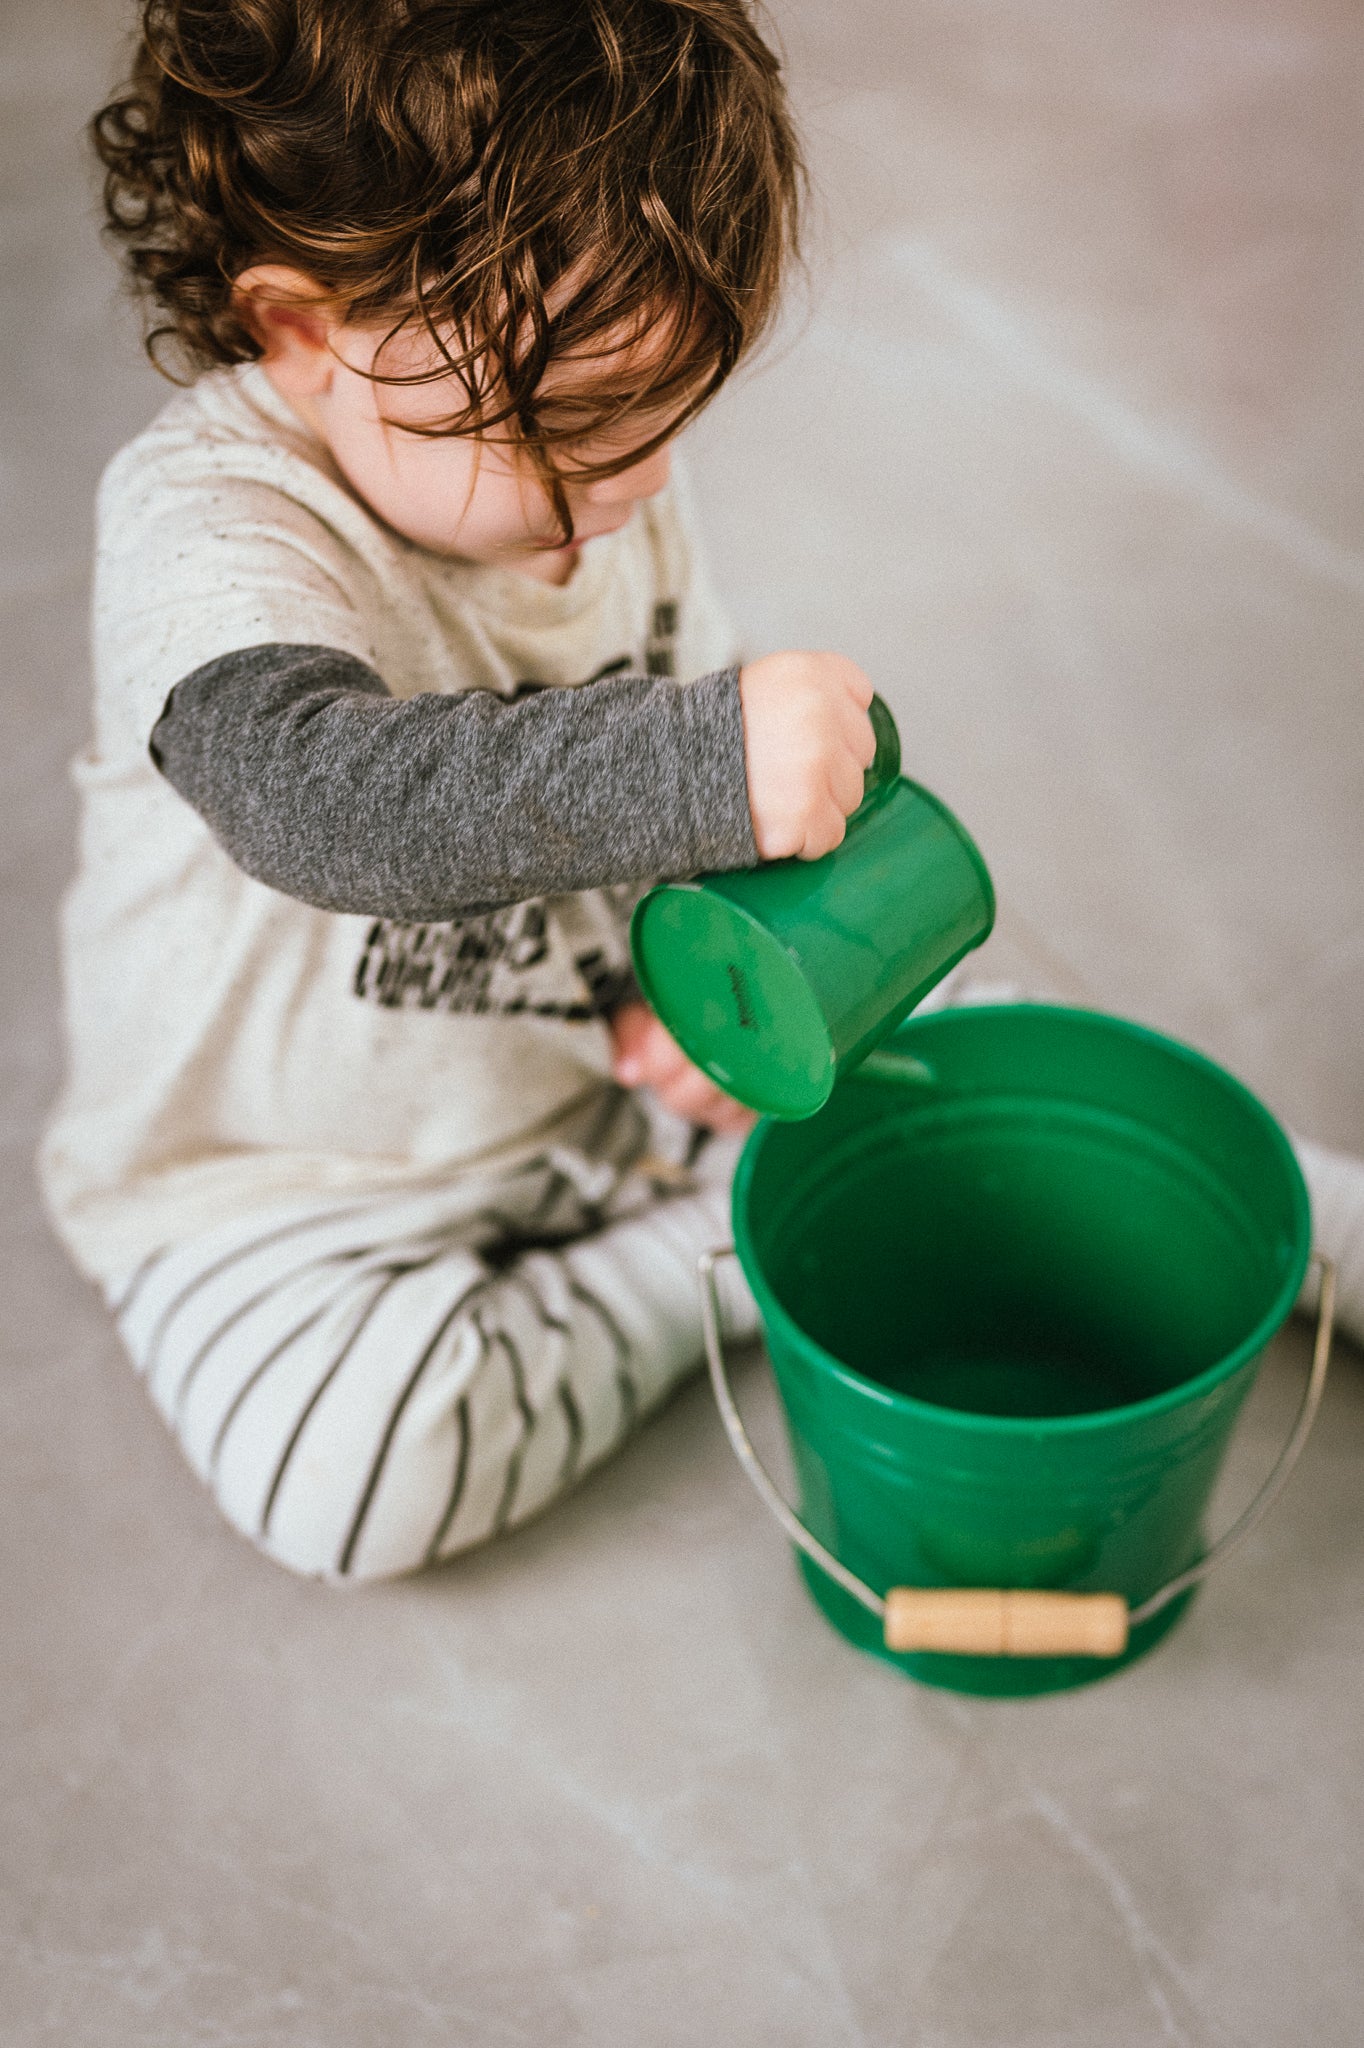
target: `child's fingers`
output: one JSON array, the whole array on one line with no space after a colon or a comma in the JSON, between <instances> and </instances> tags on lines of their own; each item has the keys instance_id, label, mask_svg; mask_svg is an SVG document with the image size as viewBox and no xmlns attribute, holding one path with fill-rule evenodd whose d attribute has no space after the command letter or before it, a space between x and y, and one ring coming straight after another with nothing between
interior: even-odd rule
<instances>
[{"instance_id":1,"label":"child's fingers","mask_svg":"<svg viewBox=\"0 0 1364 2048\"><path fill-rule=\"evenodd\" d=\"M639 1075L638 1085L647 1085L658 1091L693 1070L691 1063L664 1027L655 1020L654 1029L638 1048L635 1055L635 1062Z\"/></svg>"},{"instance_id":2,"label":"child's fingers","mask_svg":"<svg viewBox=\"0 0 1364 2048\"><path fill-rule=\"evenodd\" d=\"M740 1106L734 1104L699 1069L689 1066L685 1071L662 1085L655 1085L655 1093L668 1109L692 1122L703 1123L713 1128L727 1127L729 1110ZM725 1120L725 1127L716 1121L717 1117Z\"/></svg>"},{"instance_id":3,"label":"child's fingers","mask_svg":"<svg viewBox=\"0 0 1364 2048\"><path fill-rule=\"evenodd\" d=\"M615 1014L610 1025L617 1050L613 1070L621 1085L650 1087L662 1103L675 1114L720 1132L739 1132L752 1126L754 1115L722 1091L692 1063L658 1019L644 1005L627 1005Z\"/></svg>"},{"instance_id":4,"label":"child's fingers","mask_svg":"<svg viewBox=\"0 0 1364 2048\"><path fill-rule=\"evenodd\" d=\"M639 1086L648 1082L660 1039L670 1047L673 1042L649 1007L641 1001L625 1003L613 1013L608 1023L613 1049L613 1077L624 1086Z\"/></svg>"},{"instance_id":5,"label":"child's fingers","mask_svg":"<svg viewBox=\"0 0 1364 2048\"><path fill-rule=\"evenodd\" d=\"M806 860L815 860L837 848L846 836L847 812L830 796L826 796L817 808L813 808L806 823L803 842L798 850L799 857Z\"/></svg>"},{"instance_id":6,"label":"child's fingers","mask_svg":"<svg viewBox=\"0 0 1364 2048\"><path fill-rule=\"evenodd\" d=\"M865 770L853 757L842 757L832 768L829 779L830 795L842 815L847 816L857 809L862 801L865 785Z\"/></svg>"},{"instance_id":7,"label":"child's fingers","mask_svg":"<svg viewBox=\"0 0 1364 2048\"><path fill-rule=\"evenodd\" d=\"M716 1088L714 1092L715 1100L712 1108L696 1119L718 1134L738 1134L751 1130L757 1122L757 1114Z\"/></svg>"},{"instance_id":8,"label":"child's fingers","mask_svg":"<svg viewBox=\"0 0 1364 2048\"><path fill-rule=\"evenodd\" d=\"M876 730L865 707L854 706L845 706L843 717L843 728L851 748L862 770L869 769L875 758L878 744Z\"/></svg>"}]
</instances>

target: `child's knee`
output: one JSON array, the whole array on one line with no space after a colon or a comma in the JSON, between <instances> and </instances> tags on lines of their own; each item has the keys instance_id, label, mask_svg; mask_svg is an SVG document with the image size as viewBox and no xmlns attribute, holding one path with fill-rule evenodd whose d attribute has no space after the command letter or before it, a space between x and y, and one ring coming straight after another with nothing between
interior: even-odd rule
<instances>
[{"instance_id":1,"label":"child's knee","mask_svg":"<svg viewBox=\"0 0 1364 2048\"><path fill-rule=\"evenodd\" d=\"M272 1560L293 1573L339 1587L367 1585L410 1576L487 1540L510 1522L509 1457L506 1430L486 1427L477 1440L470 1425L470 1398L455 1400L440 1418L413 1417L410 1429L397 1428L390 1439L358 1444L349 1456L337 1445L300 1446L281 1474L276 1457L253 1457L247 1445L212 1478L215 1497L226 1519Z\"/></svg>"},{"instance_id":2,"label":"child's knee","mask_svg":"<svg viewBox=\"0 0 1364 2048\"><path fill-rule=\"evenodd\" d=\"M385 1517L380 1544L369 1538L366 1507L367 1471L301 1460L268 1513L239 1487L219 1484L215 1490L218 1505L228 1522L277 1564L296 1575L341 1587L360 1586L411 1575L431 1563L430 1538L435 1517L430 1502L413 1492ZM399 1458L389 1478L390 1489L400 1495L406 1492L404 1462Z\"/></svg>"}]
</instances>

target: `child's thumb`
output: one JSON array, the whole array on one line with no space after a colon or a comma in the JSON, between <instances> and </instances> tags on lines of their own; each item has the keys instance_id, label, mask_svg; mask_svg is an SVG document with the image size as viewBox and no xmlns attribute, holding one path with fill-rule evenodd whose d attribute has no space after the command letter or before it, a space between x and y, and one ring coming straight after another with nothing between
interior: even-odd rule
<instances>
[{"instance_id":1,"label":"child's thumb","mask_svg":"<svg viewBox=\"0 0 1364 2048\"><path fill-rule=\"evenodd\" d=\"M611 1019L611 1031L613 1055L612 1074L621 1085L638 1086L646 1077L648 1044L654 1029L653 1014L644 1003L625 1004Z\"/></svg>"}]
</instances>

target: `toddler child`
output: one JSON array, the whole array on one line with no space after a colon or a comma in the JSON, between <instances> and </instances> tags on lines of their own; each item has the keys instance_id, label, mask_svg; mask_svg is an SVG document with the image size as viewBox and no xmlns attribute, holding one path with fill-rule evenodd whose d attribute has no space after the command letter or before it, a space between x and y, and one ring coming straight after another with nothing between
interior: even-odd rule
<instances>
[{"instance_id":1,"label":"toddler child","mask_svg":"<svg viewBox=\"0 0 1364 2048\"><path fill-rule=\"evenodd\" d=\"M633 989L626 933L631 906L652 879L825 852L840 841L874 750L867 678L839 656L779 652L740 666L669 464L671 444L766 326L795 237L799 166L776 65L739 0L147 0L131 84L96 120L111 229L163 320L151 337L197 379L108 468L98 500L94 736L76 768L83 804L80 868L64 914L71 1074L41 1156L48 1204L77 1261L103 1288L150 1393L231 1524L293 1570L352 1583L419 1569L524 1520L571 1486L700 1360L695 1258L728 1234L728 1182L746 1117L685 1060Z\"/></svg>"},{"instance_id":2,"label":"toddler child","mask_svg":"<svg viewBox=\"0 0 1364 2048\"><path fill-rule=\"evenodd\" d=\"M842 657L785 652L737 667L733 639L701 564L669 447L766 325L795 237L799 166L777 68L741 0L148 0L131 83L95 122L112 231L164 318L149 345L173 349L198 379L109 465L98 500L94 736L76 771L83 802L80 870L64 914L71 1074L41 1156L47 1200L77 1261L103 1288L150 1393L232 1525L296 1571L351 1581L407 1572L455 1553L537 1512L599 1460L700 1360L695 1258L727 1233L727 1185L746 1116L685 1060L633 989L626 935L631 906L649 881L836 845L874 750L867 678Z\"/></svg>"}]
</instances>

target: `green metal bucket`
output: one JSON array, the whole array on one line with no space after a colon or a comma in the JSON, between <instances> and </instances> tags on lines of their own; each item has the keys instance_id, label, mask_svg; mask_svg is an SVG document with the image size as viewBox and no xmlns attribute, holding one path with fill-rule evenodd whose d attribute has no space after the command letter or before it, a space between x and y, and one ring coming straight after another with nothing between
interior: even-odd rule
<instances>
[{"instance_id":1,"label":"green metal bucket","mask_svg":"<svg viewBox=\"0 0 1364 2048\"><path fill-rule=\"evenodd\" d=\"M949 1011L908 1023L806 1123L760 1123L740 1160L733 1200L737 1252L762 1314L800 1489L800 1517L784 1504L752 1455L725 1379L708 1257L704 1297L712 1372L732 1441L796 1543L812 1596L837 1630L927 1683L980 1694L1029 1694L1076 1686L1119 1668L1151 1647L1176 1620L1197 1580L1266 1507L1301 1447L1322 1389L1330 1338L1330 1274L1323 1261L1322 1311L1312 1375L1291 1443L1253 1507L1213 1551L1204 1550L1202 1520L1231 1432L1266 1345L1293 1308L1311 1256L1308 1193L1285 1133L1248 1090L1200 1055L1140 1027L1096 1013L1022 1004ZM1075 1654L1099 1610L1123 1619L1105 1654ZM926 1633L894 1635L893 1614L930 1615ZM984 1641L1013 1654L962 1653ZM982 1613L1004 1634L973 1633Z\"/></svg>"}]
</instances>

